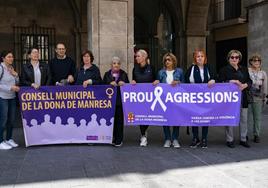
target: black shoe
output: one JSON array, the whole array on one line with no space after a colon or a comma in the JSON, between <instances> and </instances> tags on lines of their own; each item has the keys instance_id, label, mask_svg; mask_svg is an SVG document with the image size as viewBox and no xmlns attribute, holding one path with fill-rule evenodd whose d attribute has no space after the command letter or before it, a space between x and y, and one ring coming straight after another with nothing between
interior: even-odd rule
<instances>
[{"instance_id":1,"label":"black shoe","mask_svg":"<svg viewBox=\"0 0 268 188\"><path fill-rule=\"evenodd\" d=\"M260 137L258 136L254 136L254 142L256 143L260 143Z\"/></svg>"},{"instance_id":2,"label":"black shoe","mask_svg":"<svg viewBox=\"0 0 268 188\"><path fill-rule=\"evenodd\" d=\"M204 149L207 148L207 140L202 140L201 147L202 148Z\"/></svg>"},{"instance_id":3,"label":"black shoe","mask_svg":"<svg viewBox=\"0 0 268 188\"><path fill-rule=\"evenodd\" d=\"M191 144L190 146L191 148L195 148L199 146L200 144L200 140L198 139L194 139Z\"/></svg>"},{"instance_id":4,"label":"black shoe","mask_svg":"<svg viewBox=\"0 0 268 188\"><path fill-rule=\"evenodd\" d=\"M226 142L226 145L230 148L235 148L234 142Z\"/></svg>"},{"instance_id":5,"label":"black shoe","mask_svg":"<svg viewBox=\"0 0 268 188\"><path fill-rule=\"evenodd\" d=\"M117 142L113 145L116 147L121 147L123 144L123 142L119 142L118 144Z\"/></svg>"},{"instance_id":6,"label":"black shoe","mask_svg":"<svg viewBox=\"0 0 268 188\"><path fill-rule=\"evenodd\" d=\"M245 141L240 141L240 145L241 145L247 148L250 148L250 145Z\"/></svg>"}]
</instances>

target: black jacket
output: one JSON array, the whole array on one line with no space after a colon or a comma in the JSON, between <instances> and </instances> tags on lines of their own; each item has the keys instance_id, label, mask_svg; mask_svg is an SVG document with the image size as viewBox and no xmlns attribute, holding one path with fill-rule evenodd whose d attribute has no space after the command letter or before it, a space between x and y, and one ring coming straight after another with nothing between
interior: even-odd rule
<instances>
[{"instance_id":1,"label":"black jacket","mask_svg":"<svg viewBox=\"0 0 268 188\"><path fill-rule=\"evenodd\" d=\"M82 66L80 69L77 73L75 77L75 84L78 85L82 85L84 81L91 79L92 80L92 84L95 85L102 84L102 81L99 68L94 64L92 64L92 66L90 68L86 69L85 70Z\"/></svg>"},{"instance_id":2,"label":"black jacket","mask_svg":"<svg viewBox=\"0 0 268 188\"><path fill-rule=\"evenodd\" d=\"M239 65L239 66L238 70L237 70L229 64L228 65L224 67L220 70L219 75L218 81L221 82L228 82L231 80L239 80L242 84L247 83L248 85L248 87L242 91L242 106L243 108L247 108L248 106L247 93L246 95L247 90L249 90L252 84L252 80L251 80L249 75L248 70L247 68Z\"/></svg>"},{"instance_id":3,"label":"black jacket","mask_svg":"<svg viewBox=\"0 0 268 188\"><path fill-rule=\"evenodd\" d=\"M103 81L104 84L109 84L113 81L115 81L115 78L112 76L111 71L110 69L109 71L108 71L104 74ZM126 83L129 83L129 80L126 72L120 69L119 76L118 80L116 81L117 85L119 81L122 81ZM121 87L117 86L117 94L116 105L120 105L122 104L121 101L121 95L120 88Z\"/></svg>"},{"instance_id":4,"label":"black jacket","mask_svg":"<svg viewBox=\"0 0 268 188\"><path fill-rule=\"evenodd\" d=\"M140 67L139 64L134 64L133 73L132 71L133 76L133 80L134 80L138 83L151 83L155 80L155 76L153 67L150 64L146 64L144 67Z\"/></svg>"},{"instance_id":5,"label":"black jacket","mask_svg":"<svg viewBox=\"0 0 268 188\"><path fill-rule=\"evenodd\" d=\"M185 74L185 83L190 83L190 77L192 69L192 67L195 65L191 65L187 70ZM216 80L215 75L211 70L209 66L206 64L205 63L204 68L205 70L206 68L209 75L209 79L207 80L212 80L212 79ZM198 69L195 70L199 71L195 74L200 74L200 70ZM197 83L196 81L195 83Z\"/></svg>"},{"instance_id":6,"label":"black jacket","mask_svg":"<svg viewBox=\"0 0 268 188\"><path fill-rule=\"evenodd\" d=\"M34 70L32 64L29 62L25 63L27 64L23 64L21 73L20 84L22 86L31 86L32 83L35 83L34 76ZM48 64L44 62L39 62L39 67L41 74L41 86L50 85L51 81L50 69L49 68Z\"/></svg>"}]
</instances>

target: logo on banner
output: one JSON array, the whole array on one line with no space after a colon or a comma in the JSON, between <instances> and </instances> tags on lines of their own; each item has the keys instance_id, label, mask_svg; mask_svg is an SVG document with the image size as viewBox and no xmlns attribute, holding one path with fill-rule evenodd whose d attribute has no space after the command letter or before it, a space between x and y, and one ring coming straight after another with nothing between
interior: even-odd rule
<instances>
[{"instance_id":1,"label":"logo on banner","mask_svg":"<svg viewBox=\"0 0 268 188\"><path fill-rule=\"evenodd\" d=\"M135 117L133 113L131 112L129 112L128 115L128 121L129 123L134 122Z\"/></svg>"},{"instance_id":2,"label":"logo on banner","mask_svg":"<svg viewBox=\"0 0 268 188\"><path fill-rule=\"evenodd\" d=\"M153 112L157 103L158 102L163 110L165 112L167 109L166 105L164 104L161 98L161 96L163 92L163 91L162 87L156 87L154 90L154 94L155 98L151 106L151 109Z\"/></svg>"}]
</instances>

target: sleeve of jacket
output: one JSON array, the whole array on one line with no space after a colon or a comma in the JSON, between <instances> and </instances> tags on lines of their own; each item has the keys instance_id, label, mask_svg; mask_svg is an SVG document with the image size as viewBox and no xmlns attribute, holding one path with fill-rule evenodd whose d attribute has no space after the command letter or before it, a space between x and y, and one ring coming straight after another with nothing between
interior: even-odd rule
<instances>
[{"instance_id":1,"label":"sleeve of jacket","mask_svg":"<svg viewBox=\"0 0 268 188\"><path fill-rule=\"evenodd\" d=\"M93 85L101 85L102 84L102 80L99 68L96 68L96 73L94 77L93 79L92 77L92 81Z\"/></svg>"},{"instance_id":2,"label":"sleeve of jacket","mask_svg":"<svg viewBox=\"0 0 268 188\"><path fill-rule=\"evenodd\" d=\"M229 80L227 80L227 75L226 77L227 72L225 67L224 67L220 70L217 80L219 80L217 81L221 83L224 82L229 82Z\"/></svg>"},{"instance_id":3,"label":"sleeve of jacket","mask_svg":"<svg viewBox=\"0 0 268 188\"><path fill-rule=\"evenodd\" d=\"M47 68L46 75L47 73L46 77L46 81L45 85L47 86L51 85L52 79L51 72L50 71L50 67L47 63L46 65Z\"/></svg>"},{"instance_id":4,"label":"sleeve of jacket","mask_svg":"<svg viewBox=\"0 0 268 188\"><path fill-rule=\"evenodd\" d=\"M132 70L132 80L135 80L136 82L135 69L135 63L134 66Z\"/></svg>"},{"instance_id":5,"label":"sleeve of jacket","mask_svg":"<svg viewBox=\"0 0 268 188\"><path fill-rule=\"evenodd\" d=\"M248 86L248 88L251 88L252 84L252 80L250 78L249 71L248 73L248 68L245 67L245 68L246 82Z\"/></svg>"},{"instance_id":6,"label":"sleeve of jacket","mask_svg":"<svg viewBox=\"0 0 268 188\"><path fill-rule=\"evenodd\" d=\"M110 72L105 72L103 79L103 84L110 84L109 80L108 79L108 73Z\"/></svg>"},{"instance_id":7,"label":"sleeve of jacket","mask_svg":"<svg viewBox=\"0 0 268 188\"><path fill-rule=\"evenodd\" d=\"M127 73L124 71L123 72L122 79L123 77L122 81L126 82L124 83L129 83L129 81Z\"/></svg>"},{"instance_id":8,"label":"sleeve of jacket","mask_svg":"<svg viewBox=\"0 0 268 188\"><path fill-rule=\"evenodd\" d=\"M75 62L71 59L71 69L69 74L70 74L74 77L76 73L76 66Z\"/></svg>"},{"instance_id":9,"label":"sleeve of jacket","mask_svg":"<svg viewBox=\"0 0 268 188\"><path fill-rule=\"evenodd\" d=\"M20 78L20 86L31 86L32 82L28 79L30 78L27 78L27 72L26 74L27 69L26 71L27 68L25 63L22 67Z\"/></svg>"},{"instance_id":10,"label":"sleeve of jacket","mask_svg":"<svg viewBox=\"0 0 268 188\"><path fill-rule=\"evenodd\" d=\"M208 64L208 70L210 77L209 81L210 80L214 80L217 81L217 79L215 75L214 70L213 72L211 68Z\"/></svg>"},{"instance_id":11,"label":"sleeve of jacket","mask_svg":"<svg viewBox=\"0 0 268 188\"><path fill-rule=\"evenodd\" d=\"M192 66L188 68L186 72L184 77L185 79L184 78L185 82L186 83L190 83L190 79L189 81L190 77Z\"/></svg>"},{"instance_id":12,"label":"sleeve of jacket","mask_svg":"<svg viewBox=\"0 0 268 188\"><path fill-rule=\"evenodd\" d=\"M180 77L180 82L183 83L185 82L184 74L182 69L180 69L180 74L181 72Z\"/></svg>"}]
</instances>

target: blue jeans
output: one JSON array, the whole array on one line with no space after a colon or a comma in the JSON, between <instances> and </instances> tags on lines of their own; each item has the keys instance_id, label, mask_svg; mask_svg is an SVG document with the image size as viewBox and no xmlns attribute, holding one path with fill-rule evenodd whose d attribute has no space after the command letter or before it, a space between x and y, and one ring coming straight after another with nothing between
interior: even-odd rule
<instances>
[{"instance_id":1,"label":"blue jeans","mask_svg":"<svg viewBox=\"0 0 268 188\"><path fill-rule=\"evenodd\" d=\"M16 99L4 99L0 98L0 144L4 139L3 133L4 135L4 131L6 128L6 140L8 140L12 138L12 133L13 127L15 123L16 111Z\"/></svg>"},{"instance_id":2,"label":"blue jeans","mask_svg":"<svg viewBox=\"0 0 268 188\"><path fill-rule=\"evenodd\" d=\"M178 140L179 132L179 127L177 126L173 126L172 139L171 136L170 127L168 126L163 126L164 133L165 139L166 140Z\"/></svg>"}]
</instances>

